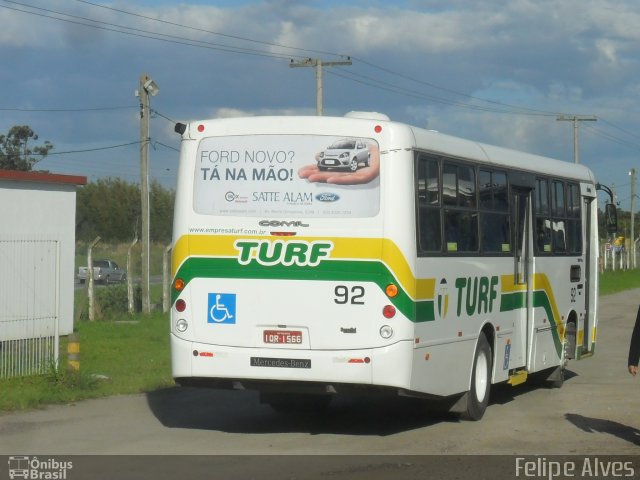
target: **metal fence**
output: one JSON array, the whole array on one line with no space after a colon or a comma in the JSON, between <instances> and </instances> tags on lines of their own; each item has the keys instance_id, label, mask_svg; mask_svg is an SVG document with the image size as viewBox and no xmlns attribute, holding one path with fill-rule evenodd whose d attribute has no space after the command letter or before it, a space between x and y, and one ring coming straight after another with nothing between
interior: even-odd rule
<instances>
[{"instance_id":1,"label":"metal fence","mask_svg":"<svg viewBox=\"0 0 640 480\"><path fill-rule=\"evenodd\" d=\"M6 378L44 373L57 366L59 351L59 271L60 265L59 242L55 240L23 239L0 239L0 378Z\"/></svg>"},{"instance_id":2,"label":"metal fence","mask_svg":"<svg viewBox=\"0 0 640 480\"><path fill-rule=\"evenodd\" d=\"M636 243L636 248L629 248L628 246L618 247L614 247L609 243L605 243L600 250L600 257L601 271L608 270L621 270L636 269L640 267L640 250Z\"/></svg>"}]
</instances>

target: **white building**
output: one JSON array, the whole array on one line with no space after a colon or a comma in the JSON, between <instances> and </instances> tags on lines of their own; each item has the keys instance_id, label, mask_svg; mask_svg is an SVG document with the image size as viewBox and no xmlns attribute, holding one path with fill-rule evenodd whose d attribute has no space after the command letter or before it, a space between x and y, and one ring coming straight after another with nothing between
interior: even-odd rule
<instances>
[{"instance_id":1,"label":"white building","mask_svg":"<svg viewBox=\"0 0 640 480\"><path fill-rule=\"evenodd\" d=\"M74 312L74 277L76 190L77 186L86 184L86 177L44 173L0 170L0 378L41 372L46 371L58 358L58 337L73 332Z\"/></svg>"}]
</instances>

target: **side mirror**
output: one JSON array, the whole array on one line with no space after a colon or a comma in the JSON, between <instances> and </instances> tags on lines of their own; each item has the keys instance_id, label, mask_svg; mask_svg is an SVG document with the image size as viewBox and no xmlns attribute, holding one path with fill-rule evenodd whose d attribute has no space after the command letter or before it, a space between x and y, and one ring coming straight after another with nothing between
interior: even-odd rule
<instances>
[{"instance_id":1,"label":"side mirror","mask_svg":"<svg viewBox=\"0 0 640 480\"><path fill-rule=\"evenodd\" d=\"M611 234L617 232L617 210L614 204L608 203L605 207L605 220L607 232Z\"/></svg>"}]
</instances>

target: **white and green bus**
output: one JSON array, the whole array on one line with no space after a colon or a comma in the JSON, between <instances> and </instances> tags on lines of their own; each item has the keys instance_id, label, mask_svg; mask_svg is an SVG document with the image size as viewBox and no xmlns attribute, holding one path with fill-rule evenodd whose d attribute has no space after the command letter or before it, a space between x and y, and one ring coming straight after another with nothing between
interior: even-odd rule
<instances>
[{"instance_id":1,"label":"white and green bus","mask_svg":"<svg viewBox=\"0 0 640 480\"><path fill-rule=\"evenodd\" d=\"M197 121L175 126L182 137L173 231L171 332L172 374L180 385L259 390L262 401L279 410L304 406L324 407L335 394L369 391L441 399L467 419L481 419L489 401L490 384L504 382L516 385L536 377L561 385L567 360L592 355L595 350L598 290L596 182L591 171L584 166L465 140L395 122L378 113L353 112L343 117L257 117Z\"/></svg>"}]
</instances>

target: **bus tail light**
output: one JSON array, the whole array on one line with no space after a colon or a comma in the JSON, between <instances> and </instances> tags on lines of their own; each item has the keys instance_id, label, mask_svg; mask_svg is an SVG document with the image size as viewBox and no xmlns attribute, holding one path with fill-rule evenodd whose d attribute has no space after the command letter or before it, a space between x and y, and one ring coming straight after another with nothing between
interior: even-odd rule
<instances>
[{"instance_id":1,"label":"bus tail light","mask_svg":"<svg viewBox=\"0 0 640 480\"><path fill-rule=\"evenodd\" d=\"M178 299L175 304L175 307L178 312L184 312L186 308L186 304L185 300L182 299Z\"/></svg>"},{"instance_id":2,"label":"bus tail light","mask_svg":"<svg viewBox=\"0 0 640 480\"><path fill-rule=\"evenodd\" d=\"M188 324L187 320L183 319L179 319L176 323L176 330L180 333L184 333L188 328Z\"/></svg>"},{"instance_id":3,"label":"bus tail light","mask_svg":"<svg viewBox=\"0 0 640 480\"><path fill-rule=\"evenodd\" d=\"M384 339L388 339L392 337L393 335L393 329L390 325L385 325L381 327L379 332L382 338Z\"/></svg>"},{"instance_id":4,"label":"bus tail light","mask_svg":"<svg viewBox=\"0 0 640 480\"><path fill-rule=\"evenodd\" d=\"M174 284L173 285L175 290L179 292L183 290L186 284L185 283L183 279L179 278L177 278L174 282Z\"/></svg>"},{"instance_id":5,"label":"bus tail light","mask_svg":"<svg viewBox=\"0 0 640 480\"><path fill-rule=\"evenodd\" d=\"M395 316L396 312L396 308L392 305L386 305L383 309L383 316L388 319L392 318Z\"/></svg>"},{"instance_id":6,"label":"bus tail light","mask_svg":"<svg viewBox=\"0 0 640 480\"><path fill-rule=\"evenodd\" d=\"M394 284L390 284L386 286L385 291L386 295L390 298L395 298L398 294L398 287Z\"/></svg>"}]
</instances>

